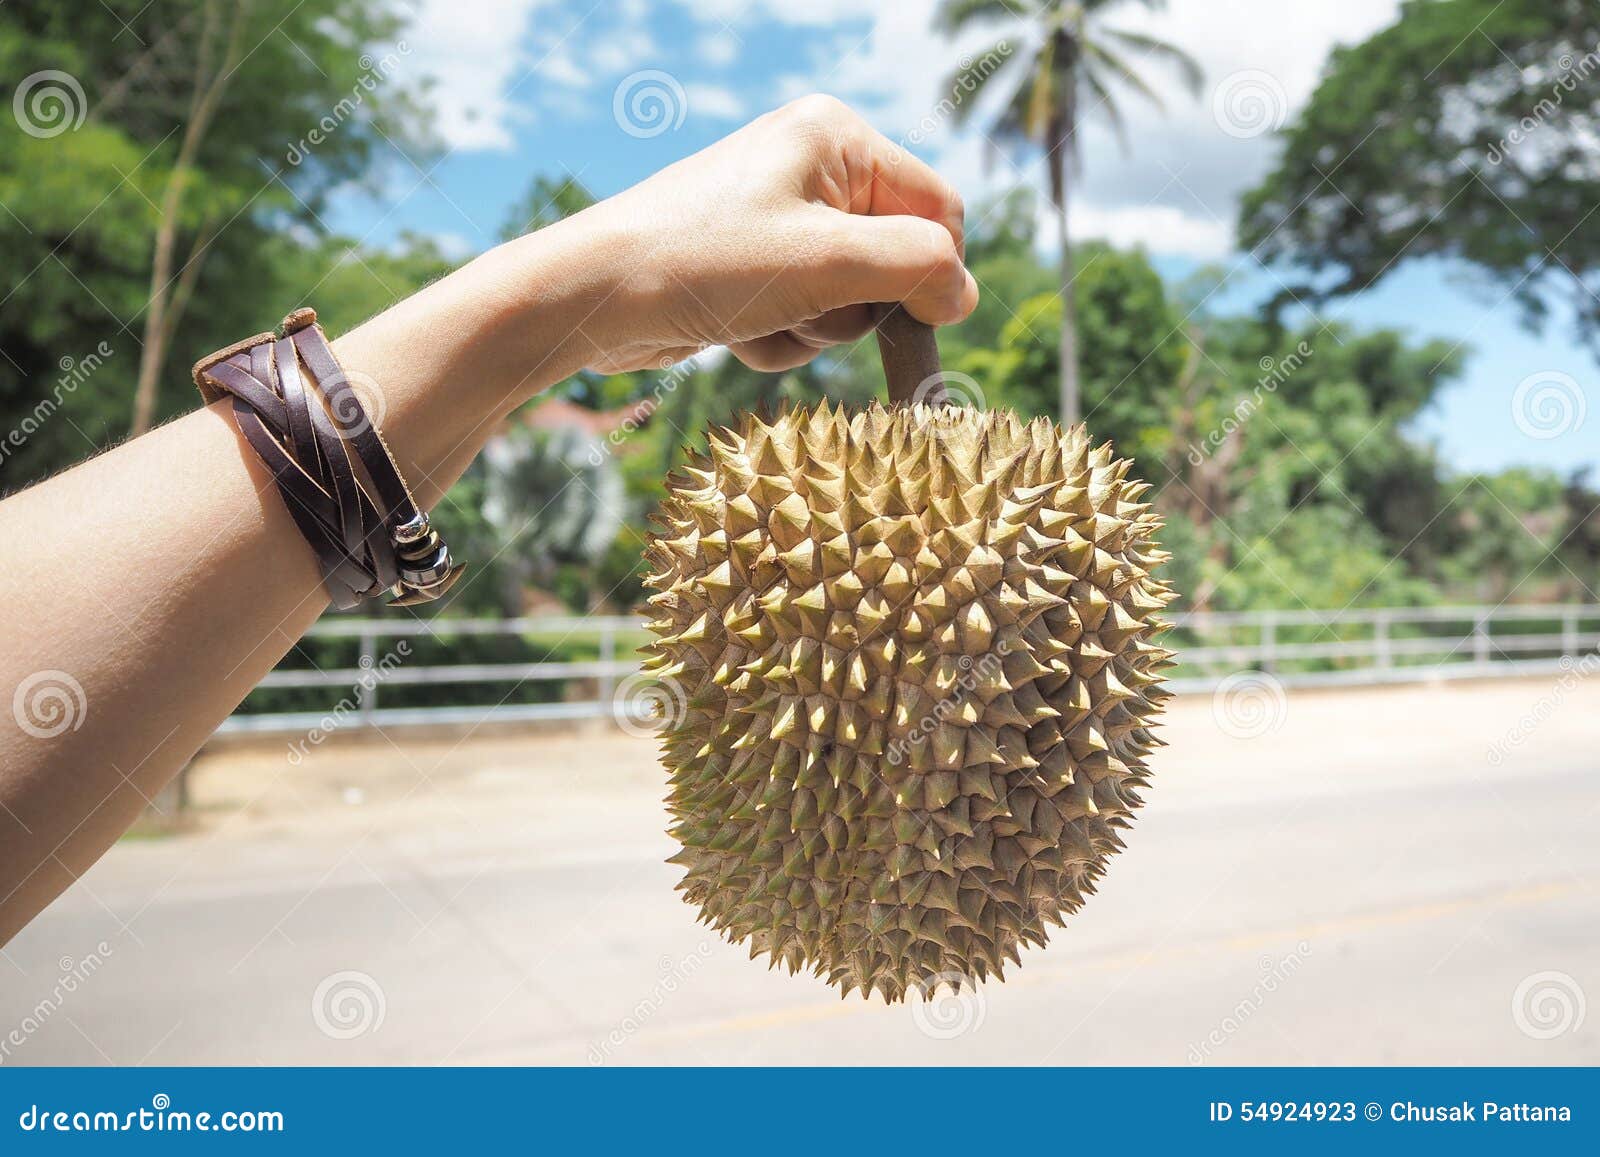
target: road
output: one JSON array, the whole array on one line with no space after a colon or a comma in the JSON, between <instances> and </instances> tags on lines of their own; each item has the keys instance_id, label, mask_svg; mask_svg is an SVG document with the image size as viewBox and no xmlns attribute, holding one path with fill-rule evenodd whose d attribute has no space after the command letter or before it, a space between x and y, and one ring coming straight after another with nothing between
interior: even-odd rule
<instances>
[{"instance_id":1,"label":"road","mask_svg":"<svg viewBox=\"0 0 1600 1157\"><path fill-rule=\"evenodd\" d=\"M281 742L209 753L196 767L193 831L123 842L0 955L0 1064L512 1063L1589 1064L1600 1062L1600 1008L1583 1019L1586 995L1600 1000L1600 682L1569 678L1292 694L1246 734L1205 694L1175 700L1146 807L1098 897L1004 983L918 1007L840 999L816 980L770 972L701 927L675 895L652 743L608 731L331 741L294 766Z\"/></svg>"}]
</instances>

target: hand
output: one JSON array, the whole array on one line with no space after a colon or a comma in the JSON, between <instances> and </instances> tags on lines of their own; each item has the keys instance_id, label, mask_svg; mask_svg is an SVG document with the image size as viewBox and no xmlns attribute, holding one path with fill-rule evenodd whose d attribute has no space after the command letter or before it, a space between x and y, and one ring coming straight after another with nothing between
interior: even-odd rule
<instances>
[{"instance_id":1,"label":"hand","mask_svg":"<svg viewBox=\"0 0 1600 1157\"><path fill-rule=\"evenodd\" d=\"M829 96L812 96L791 102L620 195L554 227L588 235L587 254L614 263L615 297L582 326L593 348L584 364L602 373L661 366L720 343L753 368L774 372L803 364L829 345L857 340L872 329L871 302L904 301L914 316L936 326L964 319L976 305L978 287L963 265L963 207L959 195L928 166L874 130L848 107Z\"/></svg>"}]
</instances>

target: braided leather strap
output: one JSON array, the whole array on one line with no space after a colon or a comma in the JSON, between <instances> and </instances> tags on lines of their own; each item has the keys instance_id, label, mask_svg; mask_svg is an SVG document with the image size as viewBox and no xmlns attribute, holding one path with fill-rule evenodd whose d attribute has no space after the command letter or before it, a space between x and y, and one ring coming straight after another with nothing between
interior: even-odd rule
<instances>
[{"instance_id":1,"label":"braided leather strap","mask_svg":"<svg viewBox=\"0 0 1600 1157\"><path fill-rule=\"evenodd\" d=\"M312 309L289 313L278 332L259 334L210 355L194 365L194 380L208 403L229 395L236 424L270 471L295 522L317 556L325 584L336 606L345 610L365 598L393 593L392 605L409 605L439 598L456 582L465 567L452 561L448 548L415 502L383 440L327 342Z\"/></svg>"}]
</instances>

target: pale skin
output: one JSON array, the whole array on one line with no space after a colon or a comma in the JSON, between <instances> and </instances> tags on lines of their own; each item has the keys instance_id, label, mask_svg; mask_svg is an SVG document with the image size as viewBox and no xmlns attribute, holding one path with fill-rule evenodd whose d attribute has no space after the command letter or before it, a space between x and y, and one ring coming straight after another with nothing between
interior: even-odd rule
<instances>
[{"instance_id":1,"label":"pale skin","mask_svg":"<svg viewBox=\"0 0 1600 1157\"><path fill-rule=\"evenodd\" d=\"M461 474L508 412L583 367L606 372L659 366L719 343L754 368L776 371L803 364L830 345L857 340L872 328L871 302L903 301L919 320L938 326L963 319L976 304L977 287L963 265L961 200L942 179L830 97L810 97L786 106L589 211L491 251L333 342L344 367L379 384L383 434L420 503L429 508ZM0 945L7 941L101 856L329 604L314 560L270 479L221 403L195 412L0 503L0 532L7 562L0 583L0 776ZM27 711L3 710L17 689L43 672L65 672L83 688L83 708L61 734L40 736L23 726Z\"/></svg>"}]
</instances>

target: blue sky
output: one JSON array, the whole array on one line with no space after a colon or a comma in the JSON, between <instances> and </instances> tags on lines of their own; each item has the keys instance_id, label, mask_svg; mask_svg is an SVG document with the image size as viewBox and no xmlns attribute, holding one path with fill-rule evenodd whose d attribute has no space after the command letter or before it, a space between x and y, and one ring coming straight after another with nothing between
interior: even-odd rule
<instances>
[{"instance_id":1,"label":"blue sky","mask_svg":"<svg viewBox=\"0 0 1600 1157\"><path fill-rule=\"evenodd\" d=\"M1003 29L948 44L929 28L934 0L819 0L800 6L769 0L422 0L400 67L433 78L433 102L447 152L427 175L398 159L391 194L381 202L351 197L340 204L332 225L381 245L406 230L439 236L451 252L466 256L491 245L511 206L535 175L574 174L599 195L614 193L725 134L758 113L808 91L829 91L851 102L885 133L903 142L933 111L940 83L962 51L982 51ZM1156 73L1169 97L1165 114L1128 99L1130 151L1125 153L1102 123L1084 134L1085 175L1071 226L1076 235L1143 247L1175 278L1209 262L1240 269L1228 288L1209 304L1243 309L1272 292L1274 280L1234 250L1233 229L1238 194L1271 167L1275 147L1271 130L1305 101L1330 46L1362 38L1393 20L1397 0L1173 0L1161 14L1130 5L1113 10L1108 24L1161 34L1190 49L1207 71L1198 100ZM1600 373L1558 312L1543 335L1526 332L1499 288L1466 269L1434 261L1401 266L1375 289L1322 311L1361 327L1387 326L1466 345L1467 371L1417 426L1458 469L1495 469L1520 462L1565 470L1600 462ZM1039 166L987 161L982 136L941 124L916 136L915 149L947 173L974 205L1021 182L1039 185ZM1564 399L1588 410L1582 424L1551 438L1530 438L1512 420L1513 397L1529 378L1554 382Z\"/></svg>"}]
</instances>

